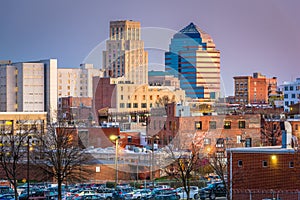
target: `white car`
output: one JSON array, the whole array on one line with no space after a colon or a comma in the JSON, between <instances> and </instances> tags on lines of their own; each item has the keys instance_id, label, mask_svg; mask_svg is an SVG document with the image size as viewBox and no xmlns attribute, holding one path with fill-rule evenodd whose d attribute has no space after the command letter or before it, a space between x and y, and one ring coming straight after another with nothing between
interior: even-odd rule
<instances>
[{"instance_id":1,"label":"white car","mask_svg":"<svg viewBox=\"0 0 300 200\"><path fill-rule=\"evenodd\" d=\"M82 190L82 191L76 194L76 196L82 196L86 195L99 194L97 193L93 190Z\"/></svg>"},{"instance_id":2,"label":"white car","mask_svg":"<svg viewBox=\"0 0 300 200\"><path fill-rule=\"evenodd\" d=\"M196 186L190 186L189 198L195 199L199 199L199 188ZM184 189L184 187L181 187L176 189L177 193L177 194L180 198L181 199L187 199L187 194Z\"/></svg>"}]
</instances>

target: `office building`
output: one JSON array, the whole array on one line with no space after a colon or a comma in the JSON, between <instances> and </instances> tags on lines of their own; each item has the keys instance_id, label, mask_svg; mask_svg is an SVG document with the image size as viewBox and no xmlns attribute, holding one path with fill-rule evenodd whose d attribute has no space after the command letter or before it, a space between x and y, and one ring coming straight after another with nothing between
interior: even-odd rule
<instances>
[{"instance_id":1,"label":"office building","mask_svg":"<svg viewBox=\"0 0 300 200\"><path fill-rule=\"evenodd\" d=\"M0 112L48 112L50 118L55 120L56 116L57 106L57 59L47 59L49 60L44 60L28 62L23 62L7 64L0 65L0 87L1 91L0 96Z\"/></svg>"},{"instance_id":2,"label":"office building","mask_svg":"<svg viewBox=\"0 0 300 200\"><path fill-rule=\"evenodd\" d=\"M290 82L284 82L283 85L284 103L284 110L285 112L289 112L290 110L289 106L300 102L300 78L297 78L296 81Z\"/></svg>"},{"instance_id":3,"label":"office building","mask_svg":"<svg viewBox=\"0 0 300 200\"><path fill-rule=\"evenodd\" d=\"M216 49L216 47L211 37L211 36L192 23L190 24L175 34L171 40L171 43L169 47L169 52L165 52L165 70L179 78L180 82L180 87L186 92L186 96L190 97L194 99L213 101L219 98L220 92L220 51Z\"/></svg>"},{"instance_id":4,"label":"office building","mask_svg":"<svg viewBox=\"0 0 300 200\"><path fill-rule=\"evenodd\" d=\"M125 76L125 81L134 83L135 84L148 84L148 53L144 49L144 43L141 39L140 22L125 20L123 21L110 21L110 35L109 40L106 41L106 49L103 53L103 60L104 76L113 78Z\"/></svg>"},{"instance_id":5,"label":"office building","mask_svg":"<svg viewBox=\"0 0 300 200\"><path fill-rule=\"evenodd\" d=\"M93 76L98 76L103 77L103 72L102 70L93 68L93 64L82 64L81 63L80 68L59 68L57 69L58 73L58 98L71 96L74 97L92 97L93 95L93 89L92 82Z\"/></svg>"}]
</instances>

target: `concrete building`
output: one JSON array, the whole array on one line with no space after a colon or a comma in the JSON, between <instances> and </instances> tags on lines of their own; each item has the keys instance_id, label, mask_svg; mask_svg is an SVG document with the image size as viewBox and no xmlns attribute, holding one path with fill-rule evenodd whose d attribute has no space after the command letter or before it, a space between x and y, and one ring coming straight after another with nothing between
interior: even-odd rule
<instances>
[{"instance_id":1,"label":"concrete building","mask_svg":"<svg viewBox=\"0 0 300 200\"><path fill-rule=\"evenodd\" d=\"M183 90L170 86L149 86L146 84L142 85L124 81L124 79L120 78L104 78L94 77L94 82L96 87L95 90L94 102L96 114L100 110L104 108L109 108L110 112L119 113L123 113L148 112L151 108L155 107L162 106L167 102L174 102L179 103L185 101L185 93Z\"/></svg>"},{"instance_id":2,"label":"concrete building","mask_svg":"<svg viewBox=\"0 0 300 200\"><path fill-rule=\"evenodd\" d=\"M169 72L159 71L153 71L153 70L148 72L148 84L151 86L172 86L176 88L180 88L180 83L178 78L174 77L174 75L167 73Z\"/></svg>"},{"instance_id":3,"label":"concrete building","mask_svg":"<svg viewBox=\"0 0 300 200\"><path fill-rule=\"evenodd\" d=\"M297 78L296 81L290 82L284 82L283 85L284 103L284 110L285 112L289 112L290 110L289 106L300 102L300 78Z\"/></svg>"},{"instance_id":4,"label":"concrete building","mask_svg":"<svg viewBox=\"0 0 300 200\"><path fill-rule=\"evenodd\" d=\"M23 62L7 64L0 65L0 86L1 90L0 97L0 112L48 112L50 118L55 120L56 116L57 106L57 59L50 59L48 60L44 60L28 62Z\"/></svg>"},{"instance_id":5,"label":"concrete building","mask_svg":"<svg viewBox=\"0 0 300 200\"><path fill-rule=\"evenodd\" d=\"M274 96L278 95L277 90L277 78L275 77L270 78L266 78L266 76L262 75L259 73L253 73L253 76L238 76L234 77L235 97L235 103L242 104L242 105L253 104L265 104L269 103L269 97Z\"/></svg>"},{"instance_id":6,"label":"concrete building","mask_svg":"<svg viewBox=\"0 0 300 200\"><path fill-rule=\"evenodd\" d=\"M92 97L93 95L93 91L92 80L93 76L98 76L103 77L103 71L99 69L95 69L93 68L93 64L82 64L81 63L80 68L58 68L58 98L62 97L66 97L70 96L75 97Z\"/></svg>"},{"instance_id":7,"label":"concrete building","mask_svg":"<svg viewBox=\"0 0 300 200\"><path fill-rule=\"evenodd\" d=\"M211 36L192 23L191 23L174 35L169 46L169 52L165 52L165 70L176 77L178 77L180 81L180 87L186 91L186 95L194 99L213 101L219 98L220 94L220 51L217 50Z\"/></svg>"},{"instance_id":8,"label":"concrete building","mask_svg":"<svg viewBox=\"0 0 300 200\"><path fill-rule=\"evenodd\" d=\"M105 71L105 77L120 77L124 76L126 81L131 82L135 84L148 84L148 53L144 49L144 43L141 39L140 22L128 20L123 21L110 21L110 35L109 40L106 41L106 51L103 52L103 67Z\"/></svg>"}]
</instances>

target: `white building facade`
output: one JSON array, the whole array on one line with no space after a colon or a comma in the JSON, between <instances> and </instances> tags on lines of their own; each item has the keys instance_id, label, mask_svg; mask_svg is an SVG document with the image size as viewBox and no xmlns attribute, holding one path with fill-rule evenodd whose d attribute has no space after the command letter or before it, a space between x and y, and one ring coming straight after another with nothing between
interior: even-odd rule
<instances>
[{"instance_id":1,"label":"white building facade","mask_svg":"<svg viewBox=\"0 0 300 200\"><path fill-rule=\"evenodd\" d=\"M292 82L284 82L282 88L283 88L284 100L284 110L285 112L289 112L290 109L289 108L290 105L295 104L300 102L300 78L297 78L296 81Z\"/></svg>"},{"instance_id":2,"label":"white building facade","mask_svg":"<svg viewBox=\"0 0 300 200\"><path fill-rule=\"evenodd\" d=\"M70 96L75 97L93 97L93 87L92 82L93 76L98 76L103 77L103 71L99 69L95 69L93 68L93 64L82 64L81 63L80 68L59 68L58 71L58 98L62 97L66 97Z\"/></svg>"},{"instance_id":3,"label":"white building facade","mask_svg":"<svg viewBox=\"0 0 300 200\"><path fill-rule=\"evenodd\" d=\"M50 59L46 60L35 61L14 63L0 65L0 112L48 112L49 116L52 120L56 118L55 114L57 109L57 59Z\"/></svg>"}]
</instances>

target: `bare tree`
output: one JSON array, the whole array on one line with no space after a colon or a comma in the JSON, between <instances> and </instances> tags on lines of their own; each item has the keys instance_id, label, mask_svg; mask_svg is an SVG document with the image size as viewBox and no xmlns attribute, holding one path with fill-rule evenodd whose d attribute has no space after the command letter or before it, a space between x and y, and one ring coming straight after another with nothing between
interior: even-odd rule
<instances>
[{"instance_id":1,"label":"bare tree","mask_svg":"<svg viewBox=\"0 0 300 200\"><path fill-rule=\"evenodd\" d=\"M83 148L79 145L80 141L79 141L76 129L74 126L70 127L63 121L59 121L55 125L49 124L47 128L47 133L38 135L39 145L35 150L35 155L38 159L35 160L37 165L44 171L56 180L58 185L58 200L62 199L62 186L64 182L77 182L86 179L89 172L84 168L82 168L82 165L88 162L91 158L86 154L84 153Z\"/></svg>"},{"instance_id":2,"label":"bare tree","mask_svg":"<svg viewBox=\"0 0 300 200\"><path fill-rule=\"evenodd\" d=\"M229 190L226 177L227 173L227 171L228 161L225 152L226 151L222 152L214 151L213 153L209 154L209 164L215 173L215 174L219 176L219 177L223 183L225 188L224 188L227 194L228 199L229 197Z\"/></svg>"},{"instance_id":3,"label":"bare tree","mask_svg":"<svg viewBox=\"0 0 300 200\"><path fill-rule=\"evenodd\" d=\"M181 138L179 133L173 140L171 145L167 145L167 155L170 157L167 159L171 164L167 167L165 171L169 176L174 178L182 183L184 189L187 195L187 199L191 198L190 197L190 191L191 181L194 172L199 170L200 164L199 164L202 160L200 157L200 151L199 147L197 147L193 141L193 137L189 138L192 135L186 135Z\"/></svg>"},{"instance_id":4,"label":"bare tree","mask_svg":"<svg viewBox=\"0 0 300 200\"><path fill-rule=\"evenodd\" d=\"M1 134L0 138L1 142L0 149L0 164L4 172L6 177L14 189L15 199L18 199L18 190L17 192L18 181L17 181L24 170L24 168L28 162L29 158L29 145L31 134L35 134L38 131L36 121L24 120L17 120L15 124L12 120L10 121L6 121L1 124L1 131L0 129ZM29 180L27 180L28 185Z\"/></svg>"}]
</instances>

